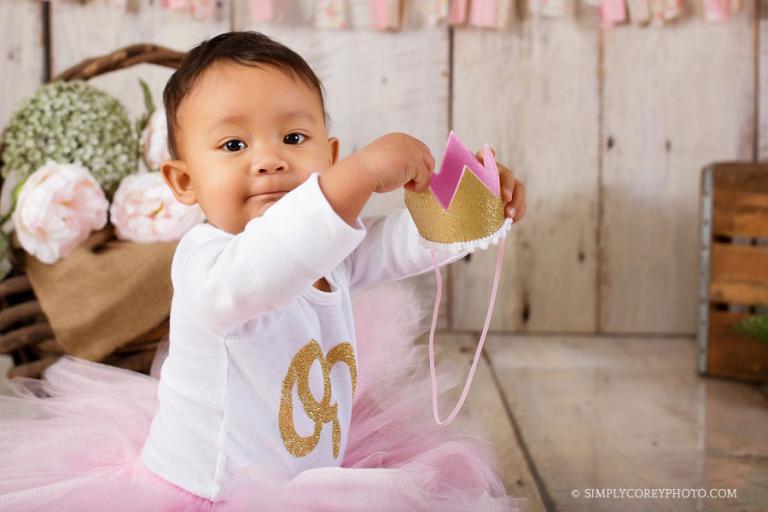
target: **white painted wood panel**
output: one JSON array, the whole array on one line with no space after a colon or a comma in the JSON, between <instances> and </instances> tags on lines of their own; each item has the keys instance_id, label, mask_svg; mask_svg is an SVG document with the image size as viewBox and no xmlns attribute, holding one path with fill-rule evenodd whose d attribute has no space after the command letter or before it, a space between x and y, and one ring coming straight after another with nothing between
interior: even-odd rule
<instances>
[{"instance_id":1,"label":"white painted wood panel","mask_svg":"<svg viewBox=\"0 0 768 512\"><path fill-rule=\"evenodd\" d=\"M454 48L453 93L454 131L474 152L487 142L495 148L498 161L506 164L527 187L527 212L519 226L513 226L507 238L502 275L491 328L496 330L549 332L556 331L590 332L595 329L597 250L596 242L598 161L597 149L598 131L597 30L588 10L582 21L527 18L504 32L464 28L456 30ZM495 268L496 248L473 254L470 262L458 262L452 270L452 328L482 330Z\"/></svg>"},{"instance_id":2,"label":"white painted wood panel","mask_svg":"<svg viewBox=\"0 0 768 512\"><path fill-rule=\"evenodd\" d=\"M714 161L752 159L754 137L754 3L750 2L728 23L705 23L698 1L692 16L659 30L625 26L604 34L604 126L601 191L603 207L599 225L601 250L600 327L601 332L693 334L696 330L696 296L698 269L698 199L701 168Z\"/></svg>"},{"instance_id":3,"label":"white painted wood panel","mask_svg":"<svg viewBox=\"0 0 768 512\"><path fill-rule=\"evenodd\" d=\"M4 35L0 40L0 102L0 130L5 128L13 115L27 97L34 93L44 80L44 59L42 15L42 6L37 2L26 0L3 0L0 4L0 28Z\"/></svg>"}]
</instances>

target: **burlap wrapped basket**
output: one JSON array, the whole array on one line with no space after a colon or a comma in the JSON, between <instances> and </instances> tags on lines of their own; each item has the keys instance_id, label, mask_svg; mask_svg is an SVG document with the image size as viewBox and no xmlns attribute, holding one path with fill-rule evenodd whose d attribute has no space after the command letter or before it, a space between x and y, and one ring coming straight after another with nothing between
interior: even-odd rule
<instances>
[{"instance_id":1,"label":"burlap wrapped basket","mask_svg":"<svg viewBox=\"0 0 768 512\"><path fill-rule=\"evenodd\" d=\"M42 263L21 248L14 233L11 240L13 270L0 284L0 353L11 355L15 364L8 376L40 377L41 372L65 353L149 374L157 347L167 340L171 296L170 265L177 242L143 244L118 240L110 223L103 229L94 233L72 253L51 265ZM87 79L142 63L150 63L177 69L184 54L152 44L135 44L102 56L88 59L62 72L50 80Z\"/></svg>"}]
</instances>

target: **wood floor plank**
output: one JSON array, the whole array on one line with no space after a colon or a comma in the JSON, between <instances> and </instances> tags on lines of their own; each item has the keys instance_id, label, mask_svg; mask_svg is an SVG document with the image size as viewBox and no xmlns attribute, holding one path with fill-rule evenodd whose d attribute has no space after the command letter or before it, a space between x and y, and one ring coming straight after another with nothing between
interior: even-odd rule
<instances>
[{"instance_id":1,"label":"wood floor plank","mask_svg":"<svg viewBox=\"0 0 768 512\"><path fill-rule=\"evenodd\" d=\"M768 503L768 401L758 386L702 377L696 373L696 343L690 338L668 339L508 336L494 336L485 343L491 364L536 469L542 478L542 495L551 499L557 511L700 511L765 510ZM589 489L736 489L736 498L586 498ZM581 493L576 499L572 494L574 488Z\"/></svg>"},{"instance_id":2,"label":"wood floor plank","mask_svg":"<svg viewBox=\"0 0 768 512\"><path fill-rule=\"evenodd\" d=\"M461 422L463 428L490 442L494 449L507 493L514 496L527 498L527 512L543 512L547 509L543 505L538 489L519 444L503 403L500 392L495 382L485 359L481 357L469 392L459 414L453 422ZM458 384L447 393L450 397L449 406L439 410L441 420L447 418L460 396L476 350L477 339L471 335L440 332L435 335L436 357L436 365L445 360L456 362ZM419 343L428 344L428 333L419 338Z\"/></svg>"}]
</instances>

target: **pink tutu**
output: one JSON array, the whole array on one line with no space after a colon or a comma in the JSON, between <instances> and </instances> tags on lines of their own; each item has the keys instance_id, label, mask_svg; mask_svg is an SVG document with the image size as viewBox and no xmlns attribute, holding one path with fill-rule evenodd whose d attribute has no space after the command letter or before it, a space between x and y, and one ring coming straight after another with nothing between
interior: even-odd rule
<instances>
[{"instance_id":1,"label":"pink tutu","mask_svg":"<svg viewBox=\"0 0 768 512\"><path fill-rule=\"evenodd\" d=\"M246 467L231 481L223 483L220 498L216 502L194 495L145 469L139 456L157 405L157 373L165 352L158 350L151 376L66 355L45 371L42 379L15 378L10 381L14 396L0 396L0 511L54 510L58 512L147 511L443 511L523 511L527 498L507 496L488 442L463 430L470 422L461 416L448 426L437 425L432 415L427 346L414 344L424 318L415 293L397 281L353 293L358 342L359 373L348 443L341 467L323 467L306 470L291 479L283 479L256 467ZM437 366L441 412L454 405L446 401L445 392L461 382L465 373L448 361Z\"/></svg>"}]
</instances>

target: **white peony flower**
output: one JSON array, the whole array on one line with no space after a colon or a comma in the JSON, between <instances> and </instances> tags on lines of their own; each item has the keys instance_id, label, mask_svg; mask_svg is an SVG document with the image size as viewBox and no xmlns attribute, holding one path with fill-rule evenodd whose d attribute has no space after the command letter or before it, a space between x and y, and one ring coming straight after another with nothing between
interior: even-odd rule
<instances>
[{"instance_id":1,"label":"white peony flower","mask_svg":"<svg viewBox=\"0 0 768 512\"><path fill-rule=\"evenodd\" d=\"M78 164L64 164L48 159L45 164L30 175L20 191L12 218L17 236L22 247L41 261L50 264L67 255L89 236L92 230L99 230L106 225L109 204L102 189L89 170Z\"/></svg>"},{"instance_id":2,"label":"white peony flower","mask_svg":"<svg viewBox=\"0 0 768 512\"><path fill-rule=\"evenodd\" d=\"M145 243L179 240L190 228L204 220L204 214L198 205L189 206L178 202L164 181L160 172L148 172L126 176L121 182L114 196L110 211L111 222L115 226L117 238Z\"/></svg>"},{"instance_id":3,"label":"white peony flower","mask_svg":"<svg viewBox=\"0 0 768 512\"><path fill-rule=\"evenodd\" d=\"M171 158L167 146L168 137L165 110L162 108L157 108L152 114L141 136L141 148L144 161L148 170L153 171L158 170L163 161Z\"/></svg>"}]
</instances>

